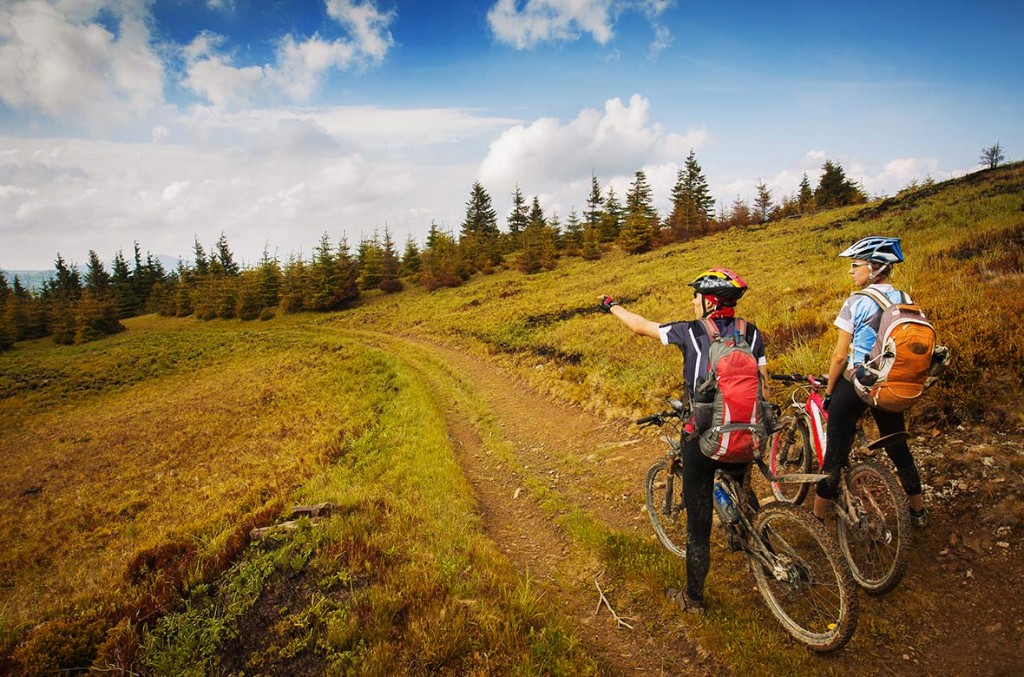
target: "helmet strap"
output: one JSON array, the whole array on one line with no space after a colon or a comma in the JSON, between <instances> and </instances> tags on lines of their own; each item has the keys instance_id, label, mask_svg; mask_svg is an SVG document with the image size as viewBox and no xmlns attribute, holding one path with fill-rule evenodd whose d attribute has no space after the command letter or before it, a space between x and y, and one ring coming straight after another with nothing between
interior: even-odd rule
<instances>
[{"instance_id":1,"label":"helmet strap","mask_svg":"<svg viewBox=\"0 0 1024 677\"><path fill-rule=\"evenodd\" d=\"M878 264L877 269L874 263L869 262L869 270L871 271L868 279L873 281L878 276L888 273L891 269L891 264L886 263Z\"/></svg>"}]
</instances>

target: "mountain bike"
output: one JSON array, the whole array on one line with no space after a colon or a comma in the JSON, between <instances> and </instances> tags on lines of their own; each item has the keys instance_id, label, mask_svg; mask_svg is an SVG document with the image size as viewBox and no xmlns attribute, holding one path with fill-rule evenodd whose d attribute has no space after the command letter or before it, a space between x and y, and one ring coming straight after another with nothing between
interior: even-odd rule
<instances>
[{"instance_id":1,"label":"mountain bike","mask_svg":"<svg viewBox=\"0 0 1024 677\"><path fill-rule=\"evenodd\" d=\"M790 505L777 503L758 509L748 500L748 489L731 474L718 471L715 480L715 507L730 550L743 552L754 577L757 588L772 613L792 637L813 650L823 652L839 649L847 643L856 630L858 614L856 586L839 549L824 527L807 512ZM672 409L637 420L639 426L672 425L677 435L661 437L668 445L667 457L655 462L648 471L645 487L646 506L653 528L660 541L670 552L685 558L686 514L683 492L682 441L692 430L687 409L679 400L670 400ZM822 475L800 475L796 481L809 481ZM758 463L763 472L767 469L763 463Z\"/></svg>"},{"instance_id":2,"label":"mountain bike","mask_svg":"<svg viewBox=\"0 0 1024 677\"><path fill-rule=\"evenodd\" d=\"M870 461L856 460L851 452L851 463L843 470L838 494L834 502L838 543L858 584L870 594L879 595L894 589L904 576L908 562L911 525L907 498L893 473ZM826 434L827 413L823 408L823 391L827 384L825 376L772 374L773 380L797 386L793 391L787 414L782 417L770 444L768 464L771 474L808 473L815 462L818 469L822 468L827 441ZM772 492L779 501L797 505L804 500L812 483L794 484L772 482ZM907 433L900 433L869 442L859 421L856 446L872 451L907 438Z\"/></svg>"}]
</instances>

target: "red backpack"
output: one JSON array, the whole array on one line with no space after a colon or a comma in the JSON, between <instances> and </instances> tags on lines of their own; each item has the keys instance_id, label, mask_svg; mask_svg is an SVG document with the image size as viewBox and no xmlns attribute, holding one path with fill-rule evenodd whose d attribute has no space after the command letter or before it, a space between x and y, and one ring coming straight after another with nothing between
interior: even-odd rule
<instances>
[{"instance_id":1,"label":"red backpack","mask_svg":"<svg viewBox=\"0 0 1024 677\"><path fill-rule=\"evenodd\" d=\"M705 381L696 389L694 407L701 450L707 457L724 462L750 462L763 447L768 437L767 405L764 401L757 361L745 336L748 323L737 317L734 331L723 337L714 321L706 318L701 321L712 343L709 352L709 373Z\"/></svg>"}]
</instances>

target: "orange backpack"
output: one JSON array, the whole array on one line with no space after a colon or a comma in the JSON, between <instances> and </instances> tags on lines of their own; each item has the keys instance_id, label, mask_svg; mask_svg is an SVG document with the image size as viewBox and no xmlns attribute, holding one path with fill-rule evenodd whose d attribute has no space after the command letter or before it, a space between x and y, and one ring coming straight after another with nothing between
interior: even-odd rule
<instances>
[{"instance_id":1,"label":"orange backpack","mask_svg":"<svg viewBox=\"0 0 1024 677\"><path fill-rule=\"evenodd\" d=\"M882 293L869 288L854 293L871 298L882 310L876 340L863 365L847 369L847 377L852 381L859 396L870 405L884 411L896 413L907 410L925 391L936 347L936 332L920 307L912 303L893 303Z\"/></svg>"}]
</instances>

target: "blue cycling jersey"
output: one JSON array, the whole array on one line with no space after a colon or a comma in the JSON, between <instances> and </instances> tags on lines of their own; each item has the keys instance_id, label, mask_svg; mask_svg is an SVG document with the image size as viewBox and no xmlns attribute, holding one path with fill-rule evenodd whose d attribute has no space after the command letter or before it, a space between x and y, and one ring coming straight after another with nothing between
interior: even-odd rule
<instances>
[{"instance_id":1,"label":"blue cycling jersey","mask_svg":"<svg viewBox=\"0 0 1024 677\"><path fill-rule=\"evenodd\" d=\"M881 309L877 303L869 297L853 293L844 303L834 322L835 326L851 334L853 338L848 359L850 366L862 365L875 343L881 315ZM909 296L896 289L890 284L873 284L868 287L881 292L893 303L911 303Z\"/></svg>"}]
</instances>

